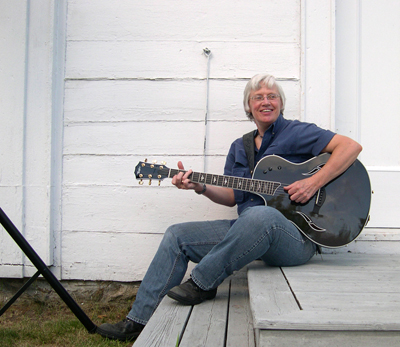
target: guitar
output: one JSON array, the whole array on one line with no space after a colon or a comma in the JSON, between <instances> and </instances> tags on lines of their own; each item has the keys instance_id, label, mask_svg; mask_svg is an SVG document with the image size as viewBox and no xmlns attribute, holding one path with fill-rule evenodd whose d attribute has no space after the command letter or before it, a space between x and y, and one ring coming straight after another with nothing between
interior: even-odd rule
<instances>
[{"instance_id":1,"label":"guitar","mask_svg":"<svg viewBox=\"0 0 400 347\"><path fill-rule=\"evenodd\" d=\"M276 155L267 156L260 160L255 168L252 179L230 176L193 172L189 178L194 182L223 187L254 193L262 197L267 205L276 208L302 232L308 239L321 246L331 248L341 247L353 241L360 233L369 220L369 214L371 199L371 187L368 173L360 161L356 160L346 171L317 191L315 195L306 203L302 204L291 201L288 193L282 188L294 182L313 175L320 170L330 157L329 153L325 153L299 164L290 162ZM144 162L139 162L135 169L136 178L141 180L146 179L159 179L170 178L185 170L171 169L163 165Z\"/></svg>"}]
</instances>

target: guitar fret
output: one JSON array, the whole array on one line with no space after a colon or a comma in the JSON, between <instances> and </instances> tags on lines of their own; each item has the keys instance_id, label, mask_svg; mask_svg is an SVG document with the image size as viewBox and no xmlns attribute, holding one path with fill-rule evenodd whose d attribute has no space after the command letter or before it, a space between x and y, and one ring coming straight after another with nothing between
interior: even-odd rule
<instances>
[{"instance_id":1,"label":"guitar fret","mask_svg":"<svg viewBox=\"0 0 400 347\"><path fill-rule=\"evenodd\" d=\"M267 194L268 194L268 183L266 182L264 182L263 192Z\"/></svg>"},{"instance_id":2,"label":"guitar fret","mask_svg":"<svg viewBox=\"0 0 400 347\"><path fill-rule=\"evenodd\" d=\"M260 181L256 181L256 191L258 192L262 192L262 183Z\"/></svg>"},{"instance_id":3,"label":"guitar fret","mask_svg":"<svg viewBox=\"0 0 400 347\"><path fill-rule=\"evenodd\" d=\"M211 184L216 185L218 180L218 175L212 175L212 179Z\"/></svg>"},{"instance_id":4,"label":"guitar fret","mask_svg":"<svg viewBox=\"0 0 400 347\"><path fill-rule=\"evenodd\" d=\"M225 183L223 183L225 187L229 186L229 178L227 177L225 177L223 181Z\"/></svg>"},{"instance_id":5,"label":"guitar fret","mask_svg":"<svg viewBox=\"0 0 400 347\"><path fill-rule=\"evenodd\" d=\"M274 188L274 184L272 183L270 183L269 187L270 185L270 187L269 191L271 195L273 194L275 189Z\"/></svg>"},{"instance_id":6,"label":"guitar fret","mask_svg":"<svg viewBox=\"0 0 400 347\"><path fill-rule=\"evenodd\" d=\"M267 192L267 195L270 190L270 186L269 182L265 182L265 187L264 190L266 194Z\"/></svg>"},{"instance_id":7,"label":"guitar fret","mask_svg":"<svg viewBox=\"0 0 400 347\"><path fill-rule=\"evenodd\" d=\"M212 178L212 185L218 185L218 176L220 175L213 175Z\"/></svg>"},{"instance_id":8,"label":"guitar fret","mask_svg":"<svg viewBox=\"0 0 400 347\"><path fill-rule=\"evenodd\" d=\"M265 182L261 181L258 181L259 188L259 192L260 192L264 193L265 191Z\"/></svg>"},{"instance_id":9,"label":"guitar fret","mask_svg":"<svg viewBox=\"0 0 400 347\"><path fill-rule=\"evenodd\" d=\"M264 183L265 187L264 189L265 193L269 194L267 193L270 192L270 186L269 182L266 182Z\"/></svg>"},{"instance_id":10,"label":"guitar fret","mask_svg":"<svg viewBox=\"0 0 400 347\"><path fill-rule=\"evenodd\" d=\"M190 178L191 178L192 181L197 182L198 182L199 173L195 172L193 172Z\"/></svg>"}]
</instances>

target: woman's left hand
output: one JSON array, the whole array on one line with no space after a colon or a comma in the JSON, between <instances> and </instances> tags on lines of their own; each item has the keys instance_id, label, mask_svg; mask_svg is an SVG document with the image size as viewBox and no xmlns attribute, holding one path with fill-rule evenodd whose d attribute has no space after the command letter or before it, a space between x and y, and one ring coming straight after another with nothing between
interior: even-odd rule
<instances>
[{"instance_id":1,"label":"woman's left hand","mask_svg":"<svg viewBox=\"0 0 400 347\"><path fill-rule=\"evenodd\" d=\"M186 190L191 189L195 189L196 187L200 187L196 190L202 190L202 186L201 184L192 182L188 177L192 174L193 171L191 169L186 172L187 173L181 172L180 172L172 178L172 184L176 186L179 189L184 189ZM178 165L179 170L184 170L184 167L181 161L180 162L179 160Z\"/></svg>"}]
</instances>

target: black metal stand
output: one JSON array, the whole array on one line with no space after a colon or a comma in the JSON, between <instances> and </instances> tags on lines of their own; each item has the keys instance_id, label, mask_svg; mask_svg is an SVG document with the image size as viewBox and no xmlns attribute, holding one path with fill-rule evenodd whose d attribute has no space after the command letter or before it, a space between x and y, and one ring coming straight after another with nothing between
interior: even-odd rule
<instances>
[{"instance_id":1,"label":"black metal stand","mask_svg":"<svg viewBox=\"0 0 400 347\"><path fill-rule=\"evenodd\" d=\"M60 297L66 304L88 331L90 333L95 333L97 328L97 327L90 319L73 299L62 285L34 250L19 231L14 225L1 208L0 209L0 222L6 230L37 269L38 270L35 274L4 306L0 311L0 317L34 281L40 274L44 277Z\"/></svg>"}]
</instances>

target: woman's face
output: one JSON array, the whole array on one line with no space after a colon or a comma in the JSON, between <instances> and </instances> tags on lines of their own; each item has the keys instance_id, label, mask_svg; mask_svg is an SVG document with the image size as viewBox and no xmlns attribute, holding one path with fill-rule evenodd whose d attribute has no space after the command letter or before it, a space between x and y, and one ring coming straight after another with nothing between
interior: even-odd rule
<instances>
[{"instance_id":1,"label":"woman's face","mask_svg":"<svg viewBox=\"0 0 400 347\"><path fill-rule=\"evenodd\" d=\"M249 101L250 111L253 117L258 129L263 132L268 129L270 125L274 123L280 115L282 106L282 102L280 97L278 97L273 100L268 100L267 97L269 95L279 95L278 90L274 87L270 89L263 85L260 89L251 92ZM264 97L259 101L253 99L258 96Z\"/></svg>"}]
</instances>

